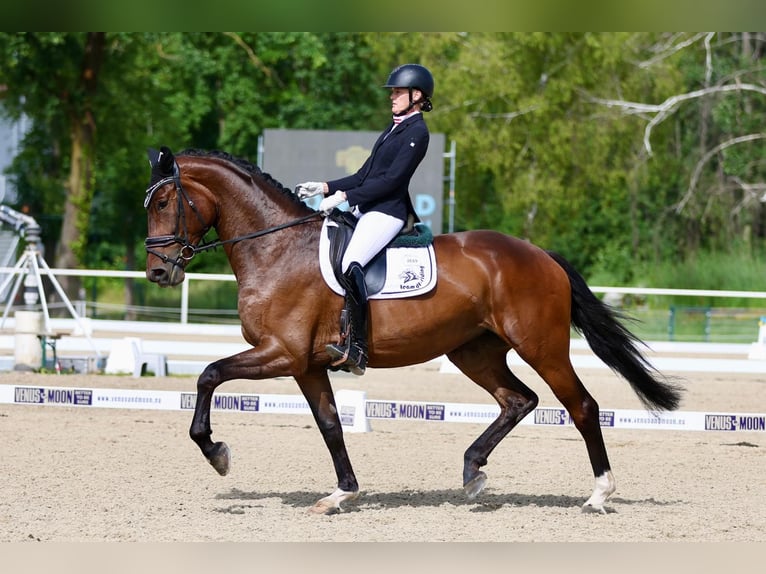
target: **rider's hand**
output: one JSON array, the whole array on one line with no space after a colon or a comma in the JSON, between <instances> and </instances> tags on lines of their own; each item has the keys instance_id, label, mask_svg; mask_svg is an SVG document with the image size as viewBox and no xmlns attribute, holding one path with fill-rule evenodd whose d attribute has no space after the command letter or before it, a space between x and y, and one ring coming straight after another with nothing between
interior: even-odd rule
<instances>
[{"instance_id":1,"label":"rider's hand","mask_svg":"<svg viewBox=\"0 0 766 574\"><path fill-rule=\"evenodd\" d=\"M319 206L319 211L320 211L326 214L330 212L334 208L345 202L347 200L345 192L338 190L332 195L322 200Z\"/></svg>"},{"instance_id":2,"label":"rider's hand","mask_svg":"<svg viewBox=\"0 0 766 574\"><path fill-rule=\"evenodd\" d=\"M325 185L323 182L303 182L295 186L295 192L301 200L309 198L324 193Z\"/></svg>"}]
</instances>

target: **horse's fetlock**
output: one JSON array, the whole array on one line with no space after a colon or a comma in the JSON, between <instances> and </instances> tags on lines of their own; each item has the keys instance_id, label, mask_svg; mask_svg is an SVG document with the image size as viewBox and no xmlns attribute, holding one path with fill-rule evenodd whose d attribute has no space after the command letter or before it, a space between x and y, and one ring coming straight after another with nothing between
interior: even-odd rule
<instances>
[{"instance_id":1,"label":"horse's fetlock","mask_svg":"<svg viewBox=\"0 0 766 574\"><path fill-rule=\"evenodd\" d=\"M478 451L478 449L469 448L464 455L464 464L466 468L471 468L477 470L488 463L488 460L486 456L482 456Z\"/></svg>"},{"instance_id":2,"label":"horse's fetlock","mask_svg":"<svg viewBox=\"0 0 766 574\"><path fill-rule=\"evenodd\" d=\"M199 444L202 441L208 438L212 435L212 429L199 429L192 427L189 431L189 436L194 442Z\"/></svg>"}]
</instances>

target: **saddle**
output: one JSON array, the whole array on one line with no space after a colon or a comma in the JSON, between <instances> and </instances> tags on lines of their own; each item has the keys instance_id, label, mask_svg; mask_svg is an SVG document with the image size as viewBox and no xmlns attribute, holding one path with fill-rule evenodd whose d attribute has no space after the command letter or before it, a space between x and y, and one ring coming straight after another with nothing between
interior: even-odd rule
<instances>
[{"instance_id":1,"label":"saddle","mask_svg":"<svg viewBox=\"0 0 766 574\"><path fill-rule=\"evenodd\" d=\"M427 225L415 222L415 217L410 215L403 229L379 254L364 267L367 290L370 298L390 298L410 296L423 293L431 289L436 282L436 269L433 251L433 234ZM356 226L357 218L349 212L335 208L327 216L323 230L326 237L327 262L335 280L339 285L343 284L341 267L343 256ZM398 260L405 259L415 266L409 269L397 265L397 269L392 269L391 249L398 252ZM401 289L391 289L393 273ZM325 266L322 271L328 281Z\"/></svg>"}]
</instances>

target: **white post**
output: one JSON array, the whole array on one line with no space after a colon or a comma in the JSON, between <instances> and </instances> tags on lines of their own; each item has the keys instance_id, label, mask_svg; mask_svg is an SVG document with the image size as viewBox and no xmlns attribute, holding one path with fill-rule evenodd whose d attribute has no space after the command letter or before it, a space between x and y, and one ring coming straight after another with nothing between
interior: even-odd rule
<instances>
[{"instance_id":1,"label":"white post","mask_svg":"<svg viewBox=\"0 0 766 574\"><path fill-rule=\"evenodd\" d=\"M16 311L15 316L14 359L14 370L27 371L37 371L41 368L42 358L42 345L38 336L42 331L43 313L35 311Z\"/></svg>"},{"instance_id":2,"label":"white post","mask_svg":"<svg viewBox=\"0 0 766 574\"><path fill-rule=\"evenodd\" d=\"M369 420L366 415L366 392L361 390L338 390L335 394L336 405L342 428L344 432L371 432Z\"/></svg>"},{"instance_id":3,"label":"white post","mask_svg":"<svg viewBox=\"0 0 766 574\"><path fill-rule=\"evenodd\" d=\"M449 176L446 178L449 184L448 207L448 233L452 233L454 229L455 206L456 202L455 193L455 175L456 153L456 142L452 139L450 147L450 152L444 153L442 157L449 158Z\"/></svg>"},{"instance_id":4,"label":"white post","mask_svg":"<svg viewBox=\"0 0 766 574\"><path fill-rule=\"evenodd\" d=\"M757 341L751 344L751 348L747 358L762 360L766 359L766 316L761 316L759 323L759 329Z\"/></svg>"}]
</instances>

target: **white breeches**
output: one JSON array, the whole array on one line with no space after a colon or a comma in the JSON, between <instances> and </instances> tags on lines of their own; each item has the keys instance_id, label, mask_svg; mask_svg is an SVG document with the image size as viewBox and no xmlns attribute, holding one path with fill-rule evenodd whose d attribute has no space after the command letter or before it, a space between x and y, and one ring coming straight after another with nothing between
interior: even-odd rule
<instances>
[{"instance_id":1,"label":"white breeches","mask_svg":"<svg viewBox=\"0 0 766 574\"><path fill-rule=\"evenodd\" d=\"M355 209L352 213L358 216L357 225L343 258L341 271L346 272L352 262L356 262L363 266L370 262L402 229L404 225L404 221L380 212L372 211L360 215Z\"/></svg>"}]
</instances>

